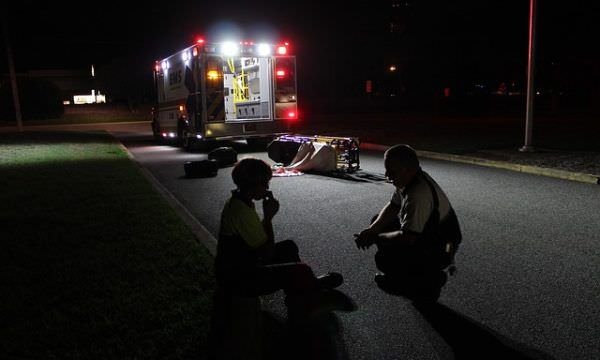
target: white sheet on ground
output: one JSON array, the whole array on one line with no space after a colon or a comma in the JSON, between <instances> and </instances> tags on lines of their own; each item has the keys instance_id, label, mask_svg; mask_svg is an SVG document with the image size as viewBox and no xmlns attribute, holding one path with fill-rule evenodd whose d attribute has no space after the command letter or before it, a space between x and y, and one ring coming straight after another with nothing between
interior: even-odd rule
<instances>
[{"instance_id":1,"label":"white sheet on ground","mask_svg":"<svg viewBox=\"0 0 600 360\"><path fill-rule=\"evenodd\" d=\"M304 142L301 145L296 155L289 165L285 168L288 170L307 171L332 171L336 169L336 150L330 145L323 143Z\"/></svg>"}]
</instances>

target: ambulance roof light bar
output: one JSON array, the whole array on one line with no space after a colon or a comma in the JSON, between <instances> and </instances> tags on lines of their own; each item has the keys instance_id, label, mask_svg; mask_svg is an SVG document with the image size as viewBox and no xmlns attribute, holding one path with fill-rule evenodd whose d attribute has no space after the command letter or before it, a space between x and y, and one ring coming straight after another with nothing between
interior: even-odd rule
<instances>
[{"instance_id":1,"label":"ambulance roof light bar","mask_svg":"<svg viewBox=\"0 0 600 360\"><path fill-rule=\"evenodd\" d=\"M289 42L285 41L275 45L267 43L256 43L250 40L236 41L228 41L213 43L209 43L202 37L197 37L192 52L192 56L197 56L200 51L200 47L205 49L203 51L211 53L220 53L226 56L237 56L241 54L256 54L259 56L269 56L275 53L275 55L289 55ZM187 54L185 56L189 58L191 56Z\"/></svg>"},{"instance_id":2,"label":"ambulance roof light bar","mask_svg":"<svg viewBox=\"0 0 600 360\"><path fill-rule=\"evenodd\" d=\"M265 43L262 43L257 45L257 51L259 56L267 56L271 55L271 47L270 45Z\"/></svg>"},{"instance_id":3,"label":"ambulance roof light bar","mask_svg":"<svg viewBox=\"0 0 600 360\"><path fill-rule=\"evenodd\" d=\"M220 48L221 52L223 55L230 56L234 56L238 54L240 50L238 45L234 42L230 41L223 43Z\"/></svg>"}]
</instances>

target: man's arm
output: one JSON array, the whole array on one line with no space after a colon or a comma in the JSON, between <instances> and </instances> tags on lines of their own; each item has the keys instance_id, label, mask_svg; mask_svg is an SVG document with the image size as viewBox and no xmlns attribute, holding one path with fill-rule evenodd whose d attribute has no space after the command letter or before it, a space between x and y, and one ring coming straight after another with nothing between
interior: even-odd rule
<instances>
[{"instance_id":1,"label":"man's arm","mask_svg":"<svg viewBox=\"0 0 600 360\"><path fill-rule=\"evenodd\" d=\"M400 211L400 207L394 204L390 200L382 209L375 220L368 228L363 230L360 234L356 235L355 241L358 248L361 249L366 249L375 243L379 241L379 235L387 225L395 221Z\"/></svg>"},{"instance_id":2,"label":"man's arm","mask_svg":"<svg viewBox=\"0 0 600 360\"><path fill-rule=\"evenodd\" d=\"M396 205L390 201L384 206L378 215L377 219L369 226L369 230L370 229L377 233L381 233L386 226L396 220L401 209L398 205Z\"/></svg>"},{"instance_id":3,"label":"man's arm","mask_svg":"<svg viewBox=\"0 0 600 360\"><path fill-rule=\"evenodd\" d=\"M412 245L416 242L417 238L417 234L400 230L391 232L384 233L380 233L375 241L376 246L386 246L395 243L401 243L407 245Z\"/></svg>"},{"instance_id":4,"label":"man's arm","mask_svg":"<svg viewBox=\"0 0 600 360\"><path fill-rule=\"evenodd\" d=\"M263 211L264 217L262 223L264 229L267 236L267 241L265 245L261 248L262 257L269 258L272 256L274 241L274 232L272 222L273 217L275 216L279 209L279 204L278 200L274 198L272 193L268 192L266 197L263 200Z\"/></svg>"}]
</instances>

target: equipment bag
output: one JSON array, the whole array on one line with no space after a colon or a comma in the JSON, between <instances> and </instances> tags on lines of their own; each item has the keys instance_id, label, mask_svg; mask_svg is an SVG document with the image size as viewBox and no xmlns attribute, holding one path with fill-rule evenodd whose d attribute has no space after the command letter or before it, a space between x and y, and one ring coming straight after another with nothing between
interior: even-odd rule
<instances>
[{"instance_id":1,"label":"equipment bag","mask_svg":"<svg viewBox=\"0 0 600 360\"><path fill-rule=\"evenodd\" d=\"M277 163L281 163L285 166L289 165L295 157L301 145L301 142L291 141L284 141L280 139L274 139L267 147L267 151L269 158Z\"/></svg>"},{"instance_id":2,"label":"equipment bag","mask_svg":"<svg viewBox=\"0 0 600 360\"><path fill-rule=\"evenodd\" d=\"M191 178L196 178L213 177L217 175L219 166L218 162L215 160L201 160L197 161L188 161L184 163L184 169L186 177Z\"/></svg>"},{"instance_id":3,"label":"equipment bag","mask_svg":"<svg viewBox=\"0 0 600 360\"><path fill-rule=\"evenodd\" d=\"M237 152L231 147L219 147L214 149L208 153L208 159L217 161L219 167L224 167L234 165L237 161Z\"/></svg>"}]
</instances>

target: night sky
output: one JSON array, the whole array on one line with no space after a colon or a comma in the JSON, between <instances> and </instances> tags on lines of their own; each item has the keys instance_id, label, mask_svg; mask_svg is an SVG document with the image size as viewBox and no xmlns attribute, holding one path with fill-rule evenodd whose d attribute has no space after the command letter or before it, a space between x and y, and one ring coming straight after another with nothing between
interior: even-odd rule
<instances>
[{"instance_id":1,"label":"night sky","mask_svg":"<svg viewBox=\"0 0 600 360\"><path fill-rule=\"evenodd\" d=\"M324 93L332 81L361 83L367 78L376 78L390 62L403 62L421 76L430 76L432 80L449 82L466 77L473 81L515 78L523 80L527 56L528 0L514 0L495 2L471 1L416 0L398 1L401 7L393 12L390 1L361 1L357 3L336 1L223 1L211 7L205 1L147 1L134 4L124 1L98 1L98 7L82 2L43 2L23 0L10 4L4 4L17 71L22 72L35 69L85 69L94 63L98 69L120 68L125 77L150 75L153 62L191 44L198 34L212 40L236 27L242 38L258 40L265 34L274 40L285 39L291 42L298 57L299 74L307 91ZM592 1L577 1L565 2L538 0L538 68L551 73L554 66L575 67L592 72L591 76L598 76L598 6ZM2 42L0 57L0 73L7 73L5 46ZM401 27L392 36L387 30L392 19Z\"/></svg>"}]
</instances>

